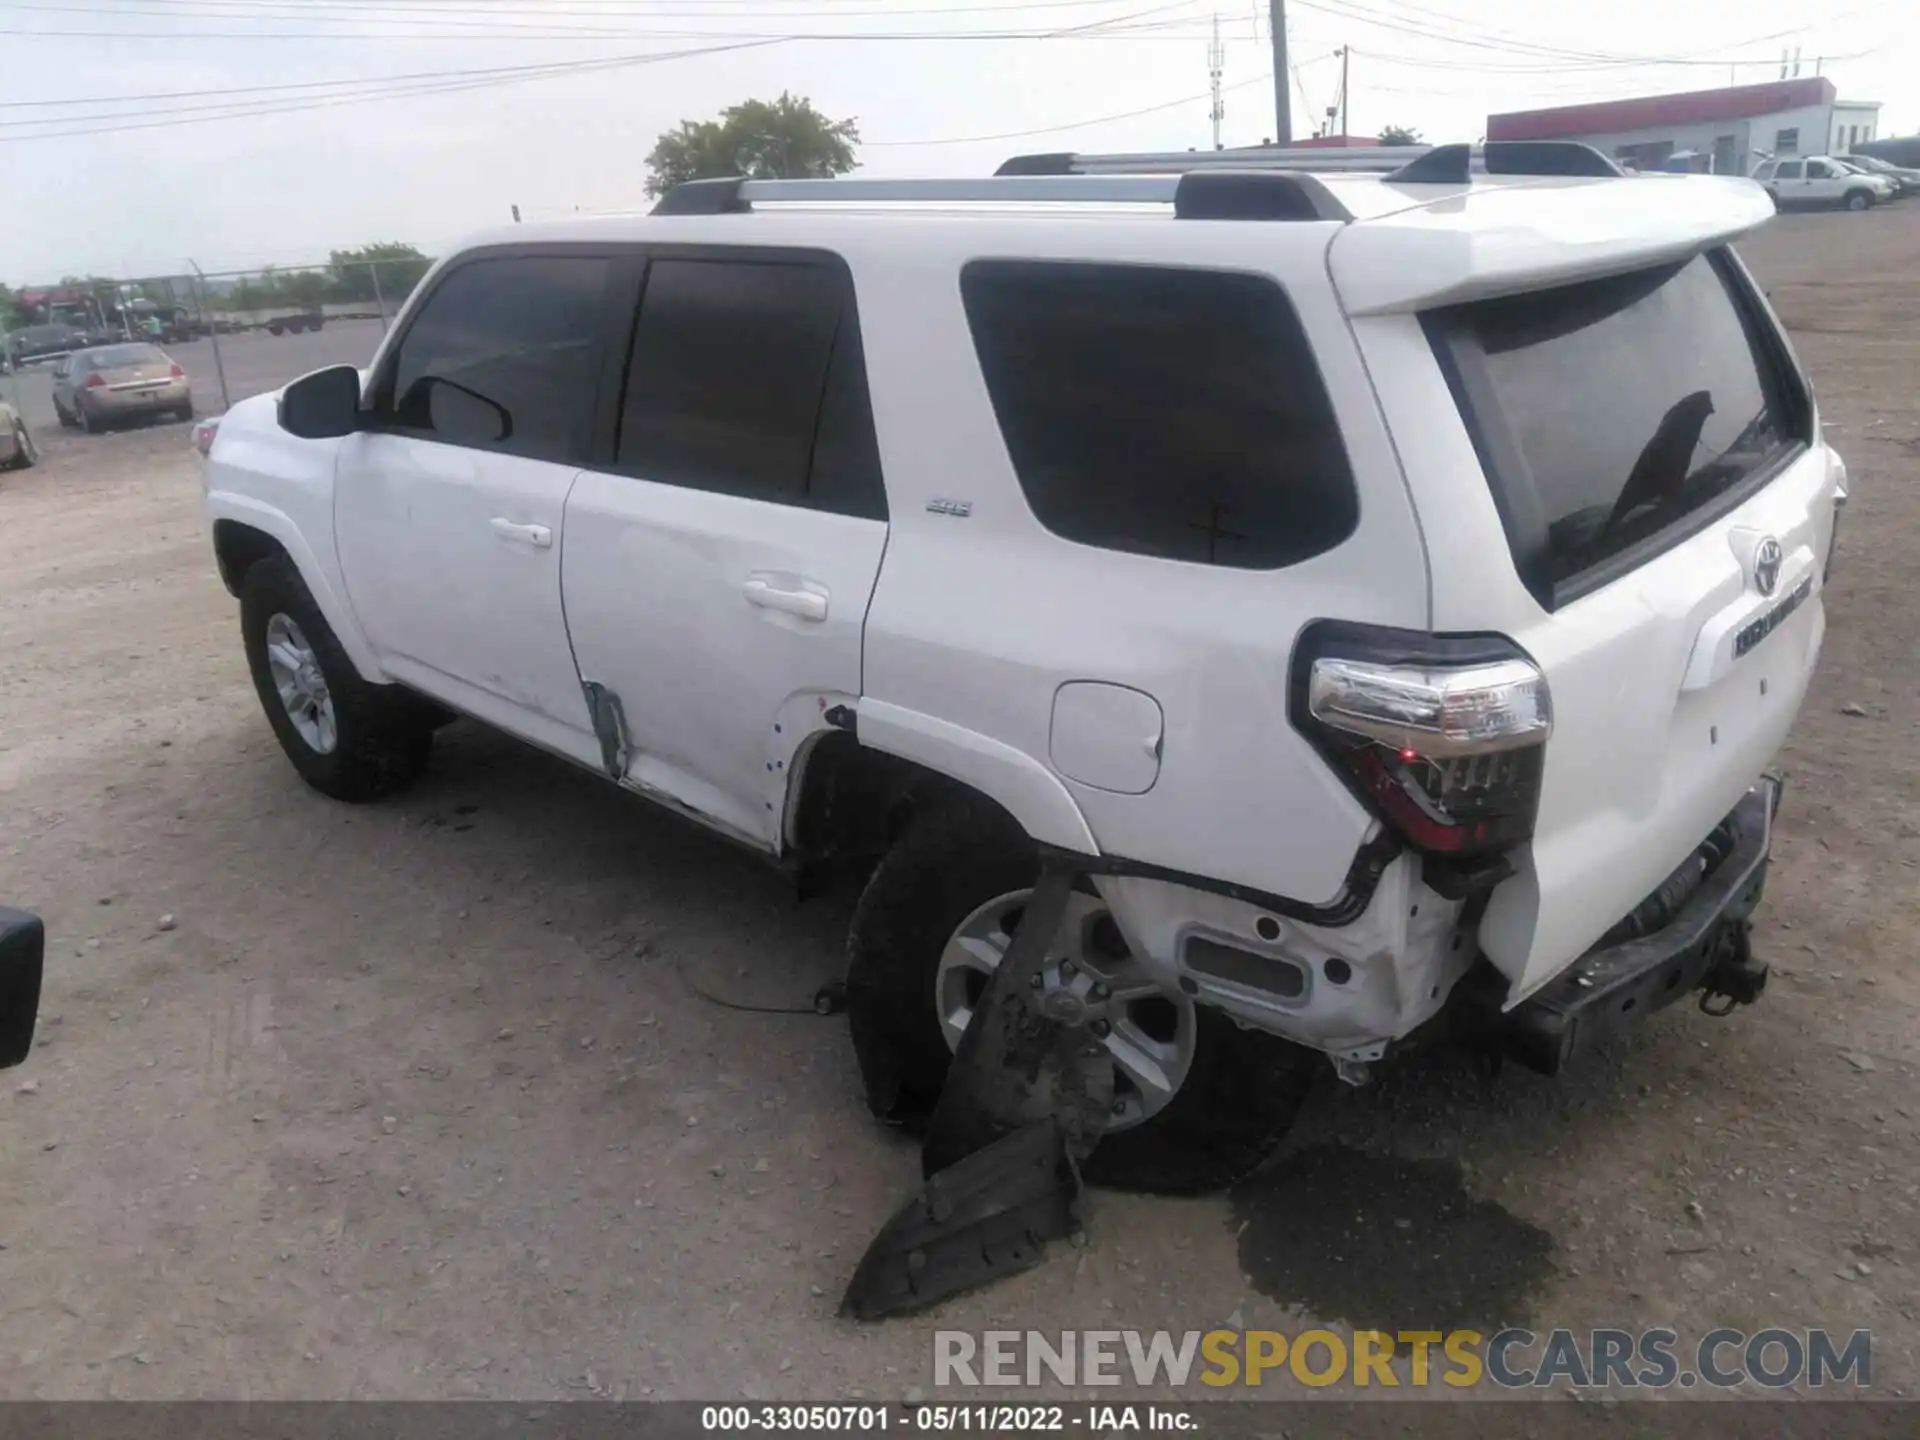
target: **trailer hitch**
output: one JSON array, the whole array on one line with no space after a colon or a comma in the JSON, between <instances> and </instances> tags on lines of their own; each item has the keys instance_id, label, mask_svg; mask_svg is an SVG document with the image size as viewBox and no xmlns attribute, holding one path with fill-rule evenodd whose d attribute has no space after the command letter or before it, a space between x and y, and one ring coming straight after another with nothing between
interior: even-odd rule
<instances>
[{"instance_id":1,"label":"trailer hitch","mask_svg":"<svg viewBox=\"0 0 1920 1440\"><path fill-rule=\"evenodd\" d=\"M923 1188L885 1224L856 1269L842 1303L841 1313L865 1320L918 1309L1042 1262L1046 1241L1081 1230L1085 1216L1079 1165L1099 1142L1113 1099L1113 1066L1073 999L1040 985L1050 950L1059 934L1079 872L1071 863L1049 858L1006 953L988 981L956 1052L922 1144Z\"/></svg>"}]
</instances>

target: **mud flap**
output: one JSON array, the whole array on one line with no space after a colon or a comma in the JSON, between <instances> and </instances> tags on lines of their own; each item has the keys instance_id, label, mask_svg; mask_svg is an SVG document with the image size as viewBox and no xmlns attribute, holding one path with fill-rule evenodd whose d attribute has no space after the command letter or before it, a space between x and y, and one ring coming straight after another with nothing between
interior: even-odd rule
<instances>
[{"instance_id":1,"label":"mud flap","mask_svg":"<svg viewBox=\"0 0 1920 1440\"><path fill-rule=\"evenodd\" d=\"M1050 867L1043 871L1005 956L986 985L951 1064L923 1143L923 1175L932 1176L1008 1134L1044 1119L1057 1118L1066 1143L1076 1160L1085 1158L1099 1140L1112 1100L1112 1069L1103 1048L1083 1026L1064 1023L1035 1007L1034 988L1066 913L1076 875L1070 869Z\"/></svg>"},{"instance_id":2,"label":"mud flap","mask_svg":"<svg viewBox=\"0 0 1920 1440\"><path fill-rule=\"evenodd\" d=\"M1112 1103L1113 1072L1105 1050L1084 1024L1048 1014L1036 991L1052 943L1066 914L1077 872L1049 865L1042 873L1007 953L987 983L951 1065L922 1146L923 1189L885 1225L864 1256L843 1299L842 1313L864 1320L914 1310L1040 1263L1046 1239L1072 1234L1083 1223L1079 1162L1097 1145Z\"/></svg>"},{"instance_id":3,"label":"mud flap","mask_svg":"<svg viewBox=\"0 0 1920 1440\"><path fill-rule=\"evenodd\" d=\"M887 1222L863 1256L843 1298L840 1314L864 1321L922 1310L945 1299L1037 1265L1044 1259L1046 1240L1072 1235L1083 1226L1081 1186L1076 1165L1059 1123L1048 1118L1011 1133L929 1178L919 1193Z\"/></svg>"}]
</instances>

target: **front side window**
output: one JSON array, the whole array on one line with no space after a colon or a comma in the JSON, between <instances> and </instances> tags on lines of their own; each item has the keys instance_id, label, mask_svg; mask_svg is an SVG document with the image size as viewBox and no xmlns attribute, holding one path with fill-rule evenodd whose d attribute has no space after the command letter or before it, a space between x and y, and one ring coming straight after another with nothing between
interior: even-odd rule
<instances>
[{"instance_id":1,"label":"front side window","mask_svg":"<svg viewBox=\"0 0 1920 1440\"><path fill-rule=\"evenodd\" d=\"M1284 291L1267 277L1217 271L1078 263L982 260L966 265L960 287L986 386L1018 481L1040 524L1065 539L1111 550L1228 568L1272 569L1297 563L1339 545L1358 524L1358 500L1336 419L1306 337Z\"/></svg>"},{"instance_id":2,"label":"front side window","mask_svg":"<svg viewBox=\"0 0 1920 1440\"><path fill-rule=\"evenodd\" d=\"M1808 438L1804 396L1777 346L1768 343L1740 294L1741 281L1727 256L1709 254L1680 264L1433 312L1425 320L1471 425L1520 569L1538 596L1578 594L1580 580L1634 552L1650 555L1687 534L1766 475Z\"/></svg>"},{"instance_id":3,"label":"front side window","mask_svg":"<svg viewBox=\"0 0 1920 1440\"><path fill-rule=\"evenodd\" d=\"M552 255L476 259L450 272L433 290L400 342L384 401L388 422L399 431L447 443L558 462L579 458L590 426L598 371L597 340L610 263L604 258Z\"/></svg>"},{"instance_id":4,"label":"front side window","mask_svg":"<svg viewBox=\"0 0 1920 1440\"><path fill-rule=\"evenodd\" d=\"M650 262L633 341L616 458L617 469L647 480L873 519L884 519L886 506L873 429L858 323L841 273L824 262L670 258Z\"/></svg>"},{"instance_id":5,"label":"front side window","mask_svg":"<svg viewBox=\"0 0 1920 1440\"><path fill-rule=\"evenodd\" d=\"M1821 161L1812 161L1807 163L1807 174L1810 179L1823 179L1834 178L1834 168Z\"/></svg>"}]
</instances>

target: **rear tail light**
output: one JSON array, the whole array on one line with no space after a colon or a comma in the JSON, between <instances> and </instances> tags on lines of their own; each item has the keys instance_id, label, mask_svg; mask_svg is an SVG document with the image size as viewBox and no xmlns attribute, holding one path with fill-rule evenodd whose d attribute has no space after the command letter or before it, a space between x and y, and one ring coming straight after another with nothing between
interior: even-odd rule
<instances>
[{"instance_id":1,"label":"rear tail light","mask_svg":"<svg viewBox=\"0 0 1920 1440\"><path fill-rule=\"evenodd\" d=\"M1373 813L1418 851L1459 860L1505 849L1532 836L1553 717L1547 682L1535 664L1505 640L1433 636L1330 624L1307 632L1295 660L1295 721Z\"/></svg>"},{"instance_id":2,"label":"rear tail light","mask_svg":"<svg viewBox=\"0 0 1920 1440\"><path fill-rule=\"evenodd\" d=\"M203 457L209 455L219 428L219 419L203 419L194 425L192 433L193 445Z\"/></svg>"},{"instance_id":3,"label":"rear tail light","mask_svg":"<svg viewBox=\"0 0 1920 1440\"><path fill-rule=\"evenodd\" d=\"M175 362L170 365L170 378L175 379L185 379L187 374L179 363Z\"/></svg>"},{"instance_id":4,"label":"rear tail light","mask_svg":"<svg viewBox=\"0 0 1920 1440\"><path fill-rule=\"evenodd\" d=\"M86 389L105 388L107 382L102 374L98 372L91 373L86 382Z\"/></svg>"}]
</instances>

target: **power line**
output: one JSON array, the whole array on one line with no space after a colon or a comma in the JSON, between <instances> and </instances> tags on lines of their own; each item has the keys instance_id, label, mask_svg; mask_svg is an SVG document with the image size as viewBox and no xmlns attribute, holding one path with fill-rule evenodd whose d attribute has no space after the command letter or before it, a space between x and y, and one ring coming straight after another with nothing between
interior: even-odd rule
<instances>
[{"instance_id":1,"label":"power line","mask_svg":"<svg viewBox=\"0 0 1920 1440\"><path fill-rule=\"evenodd\" d=\"M1205 101L1212 97L1211 91L1119 113L1056 125L988 135L909 141L862 141L863 148L929 147L981 143L1024 138L1091 127L1139 117ZM1266 83L1271 79L1271 74L1263 74L1222 88L1222 94Z\"/></svg>"},{"instance_id":2,"label":"power line","mask_svg":"<svg viewBox=\"0 0 1920 1440\"><path fill-rule=\"evenodd\" d=\"M272 101L255 102L253 108L218 114L198 114L175 118L149 119L129 124L114 124L28 134L0 135L0 144L165 128L230 119L255 118L388 99L461 92L545 77L538 75L522 75L510 77L394 88L376 95L332 95L284 104ZM583 62L578 68L616 68L756 48L782 43L778 40L755 40L733 45L717 46L597 62ZM15 122L11 123L72 123L71 119L46 122Z\"/></svg>"}]
</instances>

